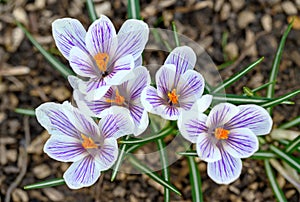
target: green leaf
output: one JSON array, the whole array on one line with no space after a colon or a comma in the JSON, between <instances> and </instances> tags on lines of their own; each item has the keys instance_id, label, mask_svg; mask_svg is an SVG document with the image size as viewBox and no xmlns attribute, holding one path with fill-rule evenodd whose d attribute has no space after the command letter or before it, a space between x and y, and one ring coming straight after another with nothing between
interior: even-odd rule
<instances>
[{"instance_id":1,"label":"green leaf","mask_svg":"<svg viewBox=\"0 0 300 202\"><path fill-rule=\"evenodd\" d=\"M163 140L161 139L157 139L156 142L160 155L160 159L162 167L162 176L165 181L169 183L170 183L170 176L168 166L168 158L167 154L165 150L165 146L166 146ZM170 200L170 190L166 187L164 187L164 200L165 202L169 202Z\"/></svg>"},{"instance_id":2,"label":"green leaf","mask_svg":"<svg viewBox=\"0 0 300 202\"><path fill-rule=\"evenodd\" d=\"M300 146L300 136L298 136L298 137L291 141L286 147L285 152L290 154L291 153L295 150Z\"/></svg>"},{"instance_id":3,"label":"green leaf","mask_svg":"<svg viewBox=\"0 0 300 202\"><path fill-rule=\"evenodd\" d=\"M129 156L128 159L133 166L150 177L152 179L160 184L165 187L166 187L172 191L179 195L181 195L180 191L173 185L163 179L156 173L146 166L140 163L135 157L131 156Z\"/></svg>"},{"instance_id":4,"label":"green leaf","mask_svg":"<svg viewBox=\"0 0 300 202\"><path fill-rule=\"evenodd\" d=\"M193 202L202 202L205 200L203 200L201 184L201 179L200 175L199 170L195 161L194 157L190 156L187 156L187 158L189 166L189 176L191 184L192 190L192 196Z\"/></svg>"},{"instance_id":5,"label":"green leaf","mask_svg":"<svg viewBox=\"0 0 300 202\"><path fill-rule=\"evenodd\" d=\"M287 146L293 142L291 141L290 141L283 139L278 139L277 141L282 144L286 146ZM299 145L296 149L299 153L300 151L300 147Z\"/></svg>"},{"instance_id":6,"label":"green leaf","mask_svg":"<svg viewBox=\"0 0 300 202\"><path fill-rule=\"evenodd\" d=\"M299 160L292 156L279 149L273 145L270 145L270 150L274 152L279 158L283 160L287 163L292 167L298 171L296 172L300 172L300 164Z\"/></svg>"},{"instance_id":7,"label":"green leaf","mask_svg":"<svg viewBox=\"0 0 300 202\"><path fill-rule=\"evenodd\" d=\"M174 36L175 42L176 47L180 46L180 42L178 36L177 29L176 25L174 21L172 21L172 28Z\"/></svg>"},{"instance_id":8,"label":"green leaf","mask_svg":"<svg viewBox=\"0 0 300 202\"><path fill-rule=\"evenodd\" d=\"M278 127L282 129L287 129L292 127L295 126L300 125L300 116L299 116L294 119L281 125L281 126Z\"/></svg>"},{"instance_id":9,"label":"green leaf","mask_svg":"<svg viewBox=\"0 0 300 202\"><path fill-rule=\"evenodd\" d=\"M254 96L254 95L253 91L249 88L247 87L243 87L244 95L250 96Z\"/></svg>"},{"instance_id":10,"label":"green leaf","mask_svg":"<svg viewBox=\"0 0 300 202\"><path fill-rule=\"evenodd\" d=\"M91 21L93 22L98 19L97 14L96 14L93 0L86 0L86 4L89 15Z\"/></svg>"},{"instance_id":11,"label":"green leaf","mask_svg":"<svg viewBox=\"0 0 300 202\"><path fill-rule=\"evenodd\" d=\"M19 114L31 116L36 116L35 111L34 109L30 109L16 108L14 111Z\"/></svg>"},{"instance_id":12,"label":"green leaf","mask_svg":"<svg viewBox=\"0 0 300 202\"><path fill-rule=\"evenodd\" d=\"M219 85L214 89L213 89L212 93L217 93L224 89L225 88L229 87L230 85L238 80L243 76L249 72L251 70L265 58L263 57L261 58L256 61L252 63L247 67L238 73L225 80L224 82Z\"/></svg>"},{"instance_id":13,"label":"green leaf","mask_svg":"<svg viewBox=\"0 0 300 202\"><path fill-rule=\"evenodd\" d=\"M264 160L265 168L269 181L276 198L278 202L287 202L287 199L285 197L283 192L279 186L276 180L276 177L275 177L270 164L269 160Z\"/></svg>"},{"instance_id":14,"label":"green leaf","mask_svg":"<svg viewBox=\"0 0 300 202\"><path fill-rule=\"evenodd\" d=\"M36 183L29 185L24 186L24 189L27 190L32 189L36 189L50 187L61 185L65 184L65 182L63 178L54 178L56 179L52 179L41 182Z\"/></svg>"},{"instance_id":15,"label":"green leaf","mask_svg":"<svg viewBox=\"0 0 300 202\"><path fill-rule=\"evenodd\" d=\"M252 92L255 93L269 86L270 85L275 83L277 81L271 81L273 82L269 82L262 85L254 89L252 89Z\"/></svg>"},{"instance_id":16,"label":"green leaf","mask_svg":"<svg viewBox=\"0 0 300 202\"><path fill-rule=\"evenodd\" d=\"M140 12L140 5L139 0L128 0L128 4L127 11L129 20L130 19L141 19Z\"/></svg>"},{"instance_id":17,"label":"green leaf","mask_svg":"<svg viewBox=\"0 0 300 202\"><path fill-rule=\"evenodd\" d=\"M283 102L295 96L300 93L300 90L295 90L295 91L288 93L284 95L273 100L268 101L261 105L261 107L262 107L266 108L275 106L279 104L283 104Z\"/></svg>"},{"instance_id":18,"label":"green leaf","mask_svg":"<svg viewBox=\"0 0 300 202\"><path fill-rule=\"evenodd\" d=\"M75 75L73 71L69 68L67 67L58 60L52 55L43 48L33 37L20 22L17 21L16 24L22 29L26 36L31 42L45 58L52 66L54 68L57 70L66 78L70 75Z\"/></svg>"},{"instance_id":19,"label":"green leaf","mask_svg":"<svg viewBox=\"0 0 300 202\"><path fill-rule=\"evenodd\" d=\"M281 58L282 58L282 54L287 37L292 28L293 22L293 20L288 26L284 33L282 37L279 45L274 58L271 71L270 74L269 81L272 82L276 81L276 79L278 72L280 64ZM266 97L271 98L275 97L274 96L275 88L275 83L270 84L267 89ZM268 110L271 115L272 111L271 105L270 108Z\"/></svg>"}]
</instances>

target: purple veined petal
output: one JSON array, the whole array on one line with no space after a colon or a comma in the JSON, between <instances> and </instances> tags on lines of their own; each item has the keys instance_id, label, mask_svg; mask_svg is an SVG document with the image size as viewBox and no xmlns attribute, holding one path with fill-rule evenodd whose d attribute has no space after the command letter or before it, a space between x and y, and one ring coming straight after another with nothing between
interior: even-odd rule
<instances>
[{"instance_id":1,"label":"purple veined petal","mask_svg":"<svg viewBox=\"0 0 300 202\"><path fill-rule=\"evenodd\" d=\"M272 119L268 113L265 109L259 106L251 104L247 105L242 105L238 106L240 112L225 125L229 128L248 128L256 135L264 135L270 133L270 132L272 128L272 123L273 123Z\"/></svg>"},{"instance_id":2,"label":"purple veined petal","mask_svg":"<svg viewBox=\"0 0 300 202\"><path fill-rule=\"evenodd\" d=\"M110 19L103 15L101 15L100 18L93 22L89 28L88 29L85 39L86 45L89 52L93 57L99 53L107 53L111 58L117 47L117 43L116 32L114 27Z\"/></svg>"},{"instance_id":3,"label":"purple veined petal","mask_svg":"<svg viewBox=\"0 0 300 202\"><path fill-rule=\"evenodd\" d=\"M134 124L132 119L130 116L129 110L123 107L116 106L112 106L110 109L110 113L103 117L99 122L99 127L101 131L102 136L105 138L110 138L112 137L116 139L123 136L131 134L134 132Z\"/></svg>"},{"instance_id":4,"label":"purple veined petal","mask_svg":"<svg viewBox=\"0 0 300 202\"><path fill-rule=\"evenodd\" d=\"M204 79L201 74L193 70L187 70L180 78L177 87L177 92L179 96L179 100L180 106L186 110L192 109L191 108L195 102L197 100L202 96L204 89L205 82Z\"/></svg>"},{"instance_id":5,"label":"purple veined petal","mask_svg":"<svg viewBox=\"0 0 300 202\"><path fill-rule=\"evenodd\" d=\"M157 114L161 116L163 118L167 120L178 120L180 113L181 115L182 110L183 109L175 106L164 105L163 108L158 108Z\"/></svg>"},{"instance_id":6,"label":"purple veined petal","mask_svg":"<svg viewBox=\"0 0 300 202\"><path fill-rule=\"evenodd\" d=\"M149 124L149 120L147 111L144 108L141 104L142 103L134 103L134 102L130 104L129 108L130 114L134 122L135 128L133 133L136 137L137 136L143 133L147 128Z\"/></svg>"},{"instance_id":7,"label":"purple veined petal","mask_svg":"<svg viewBox=\"0 0 300 202\"><path fill-rule=\"evenodd\" d=\"M176 72L175 83L177 83L179 81L180 77L180 75L184 73L188 70L192 70L194 67L196 63L196 55L195 53L190 47L186 46L182 46L174 49L169 55L166 60L164 64L172 64L176 66Z\"/></svg>"},{"instance_id":8,"label":"purple veined petal","mask_svg":"<svg viewBox=\"0 0 300 202\"><path fill-rule=\"evenodd\" d=\"M133 56L134 60L138 59L143 51L148 40L149 34L149 29L147 24L140 20L130 19L126 20L120 29L117 36L118 40L118 47L116 51L116 59L117 59L124 56L129 54Z\"/></svg>"},{"instance_id":9,"label":"purple veined petal","mask_svg":"<svg viewBox=\"0 0 300 202\"><path fill-rule=\"evenodd\" d=\"M157 111L161 111L164 108L165 102L160 96L159 97L157 91L154 87L150 86L148 86L142 91L141 98L141 102L143 106L146 110L147 111L153 113L158 114Z\"/></svg>"},{"instance_id":10,"label":"purple veined petal","mask_svg":"<svg viewBox=\"0 0 300 202\"><path fill-rule=\"evenodd\" d=\"M165 98L169 92L170 92L175 88L177 84L175 83L174 83L176 71L175 66L171 64L166 64L168 65L164 65L157 71L155 79L156 79L157 89L158 95L163 98Z\"/></svg>"},{"instance_id":11,"label":"purple veined petal","mask_svg":"<svg viewBox=\"0 0 300 202\"><path fill-rule=\"evenodd\" d=\"M203 135L207 130L207 128L205 124L207 119L207 115L200 113L199 113L196 111L182 111L177 122L178 127L181 134L184 138L193 143L197 143L197 139L200 134Z\"/></svg>"},{"instance_id":12,"label":"purple veined petal","mask_svg":"<svg viewBox=\"0 0 300 202\"><path fill-rule=\"evenodd\" d=\"M77 189L90 186L94 184L100 176L101 174L102 168L100 164L96 162L92 156L90 155L89 155L84 158L71 164L71 165L64 174L63 177L68 187L72 189Z\"/></svg>"},{"instance_id":13,"label":"purple veined petal","mask_svg":"<svg viewBox=\"0 0 300 202\"><path fill-rule=\"evenodd\" d=\"M83 77L96 78L98 77L99 73L99 71L95 65L93 60L89 54L81 50L81 49L77 47L73 47L70 52L69 60L72 68L75 73Z\"/></svg>"},{"instance_id":14,"label":"purple veined petal","mask_svg":"<svg viewBox=\"0 0 300 202\"><path fill-rule=\"evenodd\" d=\"M258 138L256 136L250 129L246 128L237 128L239 129L234 129L230 130L230 134L228 135L228 139L222 141L222 143L223 147L226 152L230 153L230 155L236 158L245 158L249 157L255 153L258 150L259 146Z\"/></svg>"},{"instance_id":15,"label":"purple veined petal","mask_svg":"<svg viewBox=\"0 0 300 202\"><path fill-rule=\"evenodd\" d=\"M56 45L60 51L66 59L69 59L70 50L75 46L81 49L82 50L87 52L86 48L85 47L85 41L86 32L84 28L80 22L78 20L69 18L62 18L64 19L59 19L55 20L52 24L52 31L53 35Z\"/></svg>"},{"instance_id":16,"label":"purple veined petal","mask_svg":"<svg viewBox=\"0 0 300 202\"><path fill-rule=\"evenodd\" d=\"M36 116L39 123L52 135L57 135L68 136L79 139L80 137L80 133L76 126L71 122L69 118L66 114L64 110L65 106L61 104L53 103L49 102L51 103L45 103L39 106L36 110Z\"/></svg>"},{"instance_id":17,"label":"purple veined petal","mask_svg":"<svg viewBox=\"0 0 300 202\"><path fill-rule=\"evenodd\" d=\"M141 66L139 67L138 67L133 70L134 78L128 81L127 85L127 89L130 99L130 101L134 101L140 98L142 91L145 87L150 85L151 80L149 72L145 67Z\"/></svg>"},{"instance_id":18,"label":"purple veined petal","mask_svg":"<svg viewBox=\"0 0 300 202\"><path fill-rule=\"evenodd\" d=\"M212 129L216 127L223 126L230 120L235 116L238 114L239 110L235 105L228 103L221 103L213 107L208 116L207 122L206 124L209 128L213 128Z\"/></svg>"},{"instance_id":19,"label":"purple veined petal","mask_svg":"<svg viewBox=\"0 0 300 202\"><path fill-rule=\"evenodd\" d=\"M134 62L134 66L135 68L141 66L142 66L143 60L142 56L138 57Z\"/></svg>"},{"instance_id":20,"label":"purple veined petal","mask_svg":"<svg viewBox=\"0 0 300 202\"><path fill-rule=\"evenodd\" d=\"M134 60L132 56L131 55L127 55L123 57L122 57L115 62L111 70L109 70L110 72L110 74L105 77L104 76L104 80L107 84L108 85L118 85L132 78L133 77L132 70L134 67Z\"/></svg>"},{"instance_id":21,"label":"purple veined petal","mask_svg":"<svg viewBox=\"0 0 300 202\"><path fill-rule=\"evenodd\" d=\"M64 162L74 162L82 159L89 154L88 153L82 146L82 142L78 139L68 136L51 136L47 141L44 146L44 152L48 154L48 156L56 160Z\"/></svg>"},{"instance_id":22,"label":"purple veined petal","mask_svg":"<svg viewBox=\"0 0 300 202\"><path fill-rule=\"evenodd\" d=\"M108 169L111 168L117 159L118 155L118 149L117 140L114 138L105 138L102 146L94 157L97 164L99 164L101 168L103 171Z\"/></svg>"},{"instance_id":23,"label":"purple veined petal","mask_svg":"<svg viewBox=\"0 0 300 202\"><path fill-rule=\"evenodd\" d=\"M216 139L212 136L209 134L204 132L198 135L196 146L196 150L199 157L201 159L207 162L213 162L217 161L221 159L221 153L219 148L216 143Z\"/></svg>"},{"instance_id":24,"label":"purple veined petal","mask_svg":"<svg viewBox=\"0 0 300 202\"><path fill-rule=\"evenodd\" d=\"M212 101L213 96L211 95L205 94L207 95L204 95L199 99L195 102L190 110L191 111L193 111L198 113L202 113L206 111L209 107Z\"/></svg>"},{"instance_id":25,"label":"purple veined petal","mask_svg":"<svg viewBox=\"0 0 300 202\"><path fill-rule=\"evenodd\" d=\"M232 157L230 154L225 151L221 150L221 154L222 156L221 160L214 162L209 162L207 167L208 175L212 180L219 184L229 184L236 180L240 175L241 173L242 167L242 163L241 159Z\"/></svg>"},{"instance_id":26,"label":"purple veined petal","mask_svg":"<svg viewBox=\"0 0 300 202\"><path fill-rule=\"evenodd\" d=\"M111 86L112 85L108 85L104 79L91 79L88 81L82 81L82 79L79 83L79 91L86 95L85 98L87 100L96 100L100 99L104 96Z\"/></svg>"}]
</instances>

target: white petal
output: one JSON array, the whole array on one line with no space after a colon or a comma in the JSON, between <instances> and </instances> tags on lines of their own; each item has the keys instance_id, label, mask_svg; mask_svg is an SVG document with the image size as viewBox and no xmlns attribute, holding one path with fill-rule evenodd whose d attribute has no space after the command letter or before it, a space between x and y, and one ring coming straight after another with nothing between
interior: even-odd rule
<instances>
[{"instance_id":1,"label":"white petal","mask_svg":"<svg viewBox=\"0 0 300 202\"><path fill-rule=\"evenodd\" d=\"M157 71L155 79L156 79L157 89L158 95L163 98L167 98L166 97L170 91L171 92L175 87L176 89L176 84L174 83L176 71L175 66L171 64L168 64L163 66Z\"/></svg>"},{"instance_id":2,"label":"white petal","mask_svg":"<svg viewBox=\"0 0 300 202\"><path fill-rule=\"evenodd\" d=\"M213 162L217 161L221 159L221 155L220 150L217 146L216 143L214 136L213 138L210 134L204 133L202 133L198 135L196 147L197 153L200 159L201 159L207 162Z\"/></svg>"},{"instance_id":3,"label":"white petal","mask_svg":"<svg viewBox=\"0 0 300 202\"><path fill-rule=\"evenodd\" d=\"M213 107L208 116L207 123L206 125L210 128L214 129L212 128L223 126L231 119L238 114L239 110L235 105L228 103L222 103Z\"/></svg>"},{"instance_id":4,"label":"white petal","mask_svg":"<svg viewBox=\"0 0 300 202\"><path fill-rule=\"evenodd\" d=\"M208 95L204 95L199 99L195 102L191 109L191 111L193 111L201 113L205 112L209 107L212 101L213 96L206 94Z\"/></svg>"},{"instance_id":5,"label":"white petal","mask_svg":"<svg viewBox=\"0 0 300 202\"><path fill-rule=\"evenodd\" d=\"M117 160L118 154L118 147L117 142L115 138L107 138L103 140L105 141L104 142L101 148L95 157L94 157L96 162L101 165L101 170L106 170L112 167L116 160Z\"/></svg>"}]
</instances>

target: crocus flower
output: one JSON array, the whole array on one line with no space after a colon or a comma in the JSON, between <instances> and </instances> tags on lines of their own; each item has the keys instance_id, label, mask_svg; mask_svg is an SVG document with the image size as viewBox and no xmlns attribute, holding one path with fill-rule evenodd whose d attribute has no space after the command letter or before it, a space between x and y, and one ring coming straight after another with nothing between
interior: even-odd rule
<instances>
[{"instance_id":1,"label":"crocus flower","mask_svg":"<svg viewBox=\"0 0 300 202\"><path fill-rule=\"evenodd\" d=\"M257 135L264 135L270 132L272 125L272 120L266 110L259 106L249 104L237 106L227 103L221 103L212 108L208 116L202 113L208 106L204 101L202 104L198 102L198 109L193 107L190 111L183 112L178 120L178 126L181 133L186 139L193 143L196 143L196 148L199 158L209 163L208 164L207 172L211 179L220 184L229 184L238 178L242 169L242 163L241 158L247 158L257 151L259 145ZM200 105L206 105L203 107Z\"/></svg>"},{"instance_id":2,"label":"crocus flower","mask_svg":"<svg viewBox=\"0 0 300 202\"><path fill-rule=\"evenodd\" d=\"M63 177L68 187L72 189L77 189L94 184L99 177L102 171L109 169L113 165L117 158L118 152L118 148L116 138L124 135L131 134L133 129L133 124L128 117L128 114L116 109L113 114L108 115L99 121L98 125L89 117L84 114L67 102L62 103L64 104L48 103L43 104L36 109L37 120L51 135L44 146L44 151L53 159L64 162L73 162L64 174Z\"/></svg>"},{"instance_id":3,"label":"crocus flower","mask_svg":"<svg viewBox=\"0 0 300 202\"><path fill-rule=\"evenodd\" d=\"M165 62L163 66L157 71L156 76L156 83L157 89L151 86L145 88L142 93L141 99L142 103L146 110L152 113L159 115L163 118L169 120L177 120L179 115L182 111L189 110L197 99L201 98L204 88L204 80L201 74L193 69L195 65L196 61L196 56L193 50L186 46L176 48L170 53Z\"/></svg>"},{"instance_id":4,"label":"crocus flower","mask_svg":"<svg viewBox=\"0 0 300 202\"><path fill-rule=\"evenodd\" d=\"M74 91L74 98L78 107L83 111L87 112L91 116L102 118L105 114L109 113L113 106L117 106L123 108L128 109L131 117L134 123L135 127L133 134L137 136L146 130L149 122L148 118L148 114L142 105L140 99L141 93L144 88L149 85L151 80L150 75L148 71L145 67L141 66L133 70L134 77L128 81L116 86L111 86L105 95L101 99L97 100L90 101L86 100L82 94L77 90Z\"/></svg>"},{"instance_id":5,"label":"crocus flower","mask_svg":"<svg viewBox=\"0 0 300 202\"><path fill-rule=\"evenodd\" d=\"M141 63L141 54L148 39L149 29L147 24L142 21L133 19L127 20L122 26L117 34L112 22L105 16L101 14L101 17L92 23L87 32L79 21L75 19L66 18L55 20L52 25L53 35L58 48L65 58L69 60L71 66L75 73L82 77L88 78L88 81L78 80L80 89L84 93L88 93L87 98L90 99L97 99L102 97L111 85L117 85L129 79L128 75L133 68Z\"/></svg>"}]
</instances>

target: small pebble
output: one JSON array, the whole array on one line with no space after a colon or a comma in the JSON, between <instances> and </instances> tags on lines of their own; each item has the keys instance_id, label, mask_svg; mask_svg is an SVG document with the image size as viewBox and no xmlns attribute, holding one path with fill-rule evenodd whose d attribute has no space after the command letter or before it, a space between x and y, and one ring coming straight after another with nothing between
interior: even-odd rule
<instances>
[{"instance_id":1,"label":"small pebble","mask_svg":"<svg viewBox=\"0 0 300 202\"><path fill-rule=\"evenodd\" d=\"M265 15L261 18L261 22L262 26L263 27L265 31L270 32L272 29L272 19L270 15L267 14Z\"/></svg>"},{"instance_id":2,"label":"small pebble","mask_svg":"<svg viewBox=\"0 0 300 202\"><path fill-rule=\"evenodd\" d=\"M33 168L33 172L36 178L37 177L39 179L43 179L47 177L51 174L51 170L48 165L44 164L40 164L42 165L39 165Z\"/></svg>"},{"instance_id":3,"label":"small pebble","mask_svg":"<svg viewBox=\"0 0 300 202\"><path fill-rule=\"evenodd\" d=\"M246 11L242 11L238 16L238 23L237 21L239 28L243 29L245 28L251 23L255 21L255 14L253 12L245 10Z\"/></svg>"},{"instance_id":4,"label":"small pebble","mask_svg":"<svg viewBox=\"0 0 300 202\"><path fill-rule=\"evenodd\" d=\"M27 192L21 189L18 188L16 189L12 192L12 198L13 202L28 202L29 200L29 198Z\"/></svg>"},{"instance_id":5,"label":"small pebble","mask_svg":"<svg viewBox=\"0 0 300 202\"><path fill-rule=\"evenodd\" d=\"M54 188L45 188L43 189L42 189L44 193L50 200L55 202L59 202L63 201L64 197L65 198L63 194L64 193L62 193Z\"/></svg>"},{"instance_id":6,"label":"small pebble","mask_svg":"<svg viewBox=\"0 0 300 202\"><path fill-rule=\"evenodd\" d=\"M297 13L297 9L295 5L290 1L286 1L281 4L281 5L284 12L288 15L296 15Z\"/></svg>"}]
</instances>

